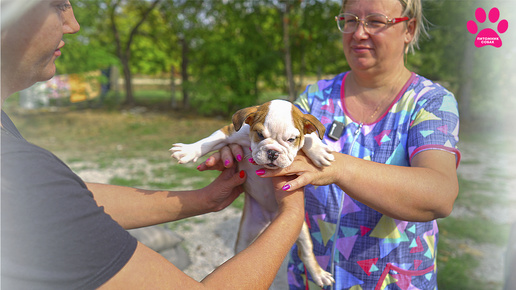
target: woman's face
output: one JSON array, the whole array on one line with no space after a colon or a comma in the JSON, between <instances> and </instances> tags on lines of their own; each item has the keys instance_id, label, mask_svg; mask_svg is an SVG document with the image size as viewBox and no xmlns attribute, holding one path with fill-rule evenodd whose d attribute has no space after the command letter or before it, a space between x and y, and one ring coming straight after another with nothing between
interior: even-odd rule
<instances>
[{"instance_id":1,"label":"woman's face","mask_svg":"<svg viewBox=\"0 0 516 290\"><path fill-rule=\"evenodd\" d=\"M354 33L343 33L343 47L346 58L353 71L365 71L372 72L383 71L398 67L403 64L404 53L406 44L412 39L413 35L407 27L407 21L395 24L386 26L386 28L374 35L368 33L364 28L363 23L359 25ZM359 19L363 19L367 16L374 13L385 15L389 19L402 17L403 8L401 4L398 0L350 0L344 8L344 12L356 15ZM413 27L413 21L409 22L408 27Z\"/></svg>"},{"instance_id":2,"label":"woman's face","mask_svg":"<svg viewBox=\"0 0 516 290\"><path fill-rule=\"evenodd\" d=\"M4 93L4 89L8 89L10 93L26 88L39 81L44 81L50 79L55 73L55 59L61 55L60 49L65 45L62 39L63 34L67 34L76 33L80 28L75 18L70 4L68 0L43 0L33 5L31 9L25 14L8 27L2 31L1 63L2 81L2 93Z\"/></svg>"}]
</instances>

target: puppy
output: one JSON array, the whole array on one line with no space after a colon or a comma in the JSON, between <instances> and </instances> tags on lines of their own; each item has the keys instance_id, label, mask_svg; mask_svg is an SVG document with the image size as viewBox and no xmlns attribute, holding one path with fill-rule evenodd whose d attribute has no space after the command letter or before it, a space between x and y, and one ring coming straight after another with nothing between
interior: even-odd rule
<instances>
[{"instance_id":1,"label":"puppy","mask_svg":"<svg viewBox=\"0 0 516 290\"><path fill-rule=\"evenodd\" d=\"M226 126L215 132L210 136L192 144L175 143L170 150L173 157L181 163L195 162L198 158L212 151L217 150L228 144L240 144L244 150L245 158L239 164L239 170L245 170L248 178L244 184L245 196L244 208L235 249L237 253L244 249L257 238L276 216L278 208L270 178L259 178L255 173L257 169L265 167L270 169L284 168L290 165L301 148L317 167L328 166L334 159L330 149L321 141L325 132L325 128L316 118L309 114L304 114L296 107L289 102L281 100L275 100L259 106L251 107L239 110L233 115L232 124ZM308 227L305 221L297 242L300 257L316 284L322 287L330 285L335 282L332 275L321 268L313 253L313 246L309 233ZM256 164L248 162L251 157Z\"/></svg>"}]
</instances>

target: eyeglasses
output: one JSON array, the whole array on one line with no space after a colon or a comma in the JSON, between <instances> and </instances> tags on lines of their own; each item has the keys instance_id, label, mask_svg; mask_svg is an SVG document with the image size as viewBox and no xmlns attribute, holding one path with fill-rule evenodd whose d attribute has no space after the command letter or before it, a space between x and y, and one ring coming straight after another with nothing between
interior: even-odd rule
<instances>
[{"instance_id":1,"label":"eyeglasses","mask_svg":"<svg viewBox=\"0 0 516 290\"><path fill-rule=\"evenodd\" d=\"M335 17L338 27L340 31L347 34L355 32L358 27L360 23L362 23L366 32L370 34L374 35L380 32L388 26L401 22L406 21L410 19L409 17L405 17L389 19L387 16L380 14L371 14L365 17L365 19L359 19L356 15L349 13L342 13Z\"/></svg>"}]
</instances>

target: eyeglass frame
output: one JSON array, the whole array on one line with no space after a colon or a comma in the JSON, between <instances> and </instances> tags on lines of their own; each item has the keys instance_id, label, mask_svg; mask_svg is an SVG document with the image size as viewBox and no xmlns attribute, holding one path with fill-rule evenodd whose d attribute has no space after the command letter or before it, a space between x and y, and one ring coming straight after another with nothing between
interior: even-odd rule
<instances>
[{"instance_id":1,"label":"eyeglass frame","mask_svg":"<svg viewBox=\"0 0 516 290\"><path fill-rule=\"evenodd\" d=\"M357 15L350 13L340 13L339 15L335 16L335 20L337 24L339 30L343 33L348 34L355 33L358 28L360 23L363 25L364 29L366 32L374 35L378 33L370 33L368 29L368 25L367 24L366 19L360 19ZM342 15L347 15L354 16L356 19L356 25L353 31L349 32L344 32L341 28L339 24L339 18L342 18L341 14ZM377 15L385 17L387 19L387 23L385 23L385 27L380 28L380 29L384 29L388 26L398 23L410 20L410 18L406 16L404 17L394 18L390 19L385 15L378 13L372 13L374 14L370 14L365 17L366 18L372 15Z\"/></svg>"}]
</instances>

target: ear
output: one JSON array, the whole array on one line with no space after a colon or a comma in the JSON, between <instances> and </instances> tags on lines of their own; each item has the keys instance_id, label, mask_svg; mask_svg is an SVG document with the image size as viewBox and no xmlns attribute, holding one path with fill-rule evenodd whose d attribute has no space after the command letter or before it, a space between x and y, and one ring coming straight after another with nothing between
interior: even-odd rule
<instances>
[{"instance_id":1,"label":"ear","mask_svg":"<svg viewBox=\"0 0 516 290\"><path fill-rule=\"evenodd\" d=\"M407 24L407 29L405 33L405 37L404 41L407 46L411 43L415 35L416 27L417 27L417 23L416 19L413 18L409 20Z\"/></svg>"},{"instance_id":2,"label":"ear","mask_svg":"<svg viewBox=\"0 0 516 290\"><path fill-rule=\"evenodd\" d=\"M323 139L325 132L325 128L323 124L316 118L313 115L309 114L304 114L304 132L305 134L309 134L316 131L318 132L318 135L321 140Z\"/></svg>"},{"instance_id":3,"label":"ear","mask_svg":"<svg viewBox=\"0 0 516 290\"><path fill-rule=\"evenodd\" d=\"M256 107L250 107L242 109L236 112L232 117L232 121L236 131L239 131L242 126L243 126L244 122L248 124L252 123L254 118L254 114L257 110L259 106L254 106Z\"/></svg>"}]
</instances>

